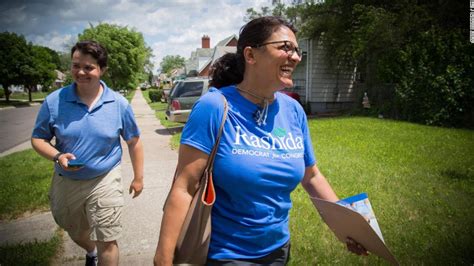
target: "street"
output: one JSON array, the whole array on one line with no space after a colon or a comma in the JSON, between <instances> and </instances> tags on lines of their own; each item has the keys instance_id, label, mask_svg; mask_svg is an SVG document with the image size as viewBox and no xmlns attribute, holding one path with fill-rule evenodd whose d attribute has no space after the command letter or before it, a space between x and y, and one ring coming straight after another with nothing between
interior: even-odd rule
<instances>
[{"instance_id":1,"label":"street","mask_svg":"<svg viewBox=\"0 0 474 266\"><path fill-rule=\"evenodd\" d=\"M31 137L32 130L34 126L35 120L40 107L40 105L33 105L35 106L28 107L14 108L0 109L0 122L1 126L0 131L0 153L5 151L29 140Z\"/></svg>"}]
</instances>

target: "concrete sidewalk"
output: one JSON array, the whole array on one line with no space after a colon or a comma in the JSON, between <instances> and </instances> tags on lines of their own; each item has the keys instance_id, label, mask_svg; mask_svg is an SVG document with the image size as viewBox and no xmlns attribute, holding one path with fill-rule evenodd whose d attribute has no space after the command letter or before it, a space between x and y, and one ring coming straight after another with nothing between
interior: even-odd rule
<instances>
[{"instance_id":1,"label":"concrete sidewalk","mask_svg":"<svg viewBox=\"0 0 474 266\"><path fill-rule=\"evenodd\" d=\"M163 205L171 184L177 160L177 152L170 149L170 135L167 129L163 127L155 116L154 111L148 106L140 90L137 90L132 101L132 107L141 132L141 137L144 147L145 158L144 175L144 190L140 196L132 200L128 194L129 186L133 178L133 171L126 144L123 143L122 171L124 191L127 192L123 217L124 232L122 238L118 241L120 252L120 265L151 265L158 239ZM8 223L0 223L0 246L9 243L28 242L35 238L43 241L45 237L40 235L46 231L53 232L56 227L50 213L45 213ZM84 265L84 251L72 242L73 241L64 233L64 252L59 265Z\"/></svg>"}]
</instances>

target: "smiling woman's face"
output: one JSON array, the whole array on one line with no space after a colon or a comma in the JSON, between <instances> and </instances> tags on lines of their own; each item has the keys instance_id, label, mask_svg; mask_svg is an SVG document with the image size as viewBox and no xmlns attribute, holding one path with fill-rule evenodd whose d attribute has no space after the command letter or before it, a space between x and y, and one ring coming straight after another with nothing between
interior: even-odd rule
<instances>
[{"instance_id":1,"label":"smiling woman's face","mask_svg":"<svg viewBox=\"0 0 474 266\"><path fill-rule=\"evenodd\" d=\"M71 71L72 76L77 85L78 88L83 88L87 87L96 86L100 83L100 78L103 72L99 65L98 66L97 60L90 55L81 53L78 49L73 54L72 58Z\"/></svg>"},{"instance_id":2,"label":"smiling woman's face","mask_svg":"<svg viewBox=\"0 0 474 266\"><path fill-rule=\"evenodd\" d=\"M269 37L264 43L270 43L255 49L257 50L255 55L256 63L256 70L261 79L266 80L274 89L281 90L281 89L293 87L292 74L297 65L302 60L296 52L288 52L288 50L292 50L297 47L296 35L287 27L282 26Z\"/></svg>"}]
</instances>

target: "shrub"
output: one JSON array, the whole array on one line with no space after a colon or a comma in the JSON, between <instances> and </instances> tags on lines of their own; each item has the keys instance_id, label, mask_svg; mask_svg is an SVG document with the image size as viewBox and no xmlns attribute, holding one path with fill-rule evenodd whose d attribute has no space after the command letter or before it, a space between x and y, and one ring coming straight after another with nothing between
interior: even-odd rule
<instances>
[{"instance_id":1,"label":"shrub","mask_svg":"<svg viewBox=\"0 0 474 266\"><path fill-rule=\"evenodd\" d=\"M474 127L473 109L472 105L474 89L474 80L472 76L472 63L474 59L474 49L465 38L463 32L453 30L447 33L435 29L422 33L416 42L410 42L401 53L399 61L401 71L397 73L398 83L396 87L397 99L401 104L401 111L403 118L411 121L420 122L431 125Z\"/></svg>"},{"instance_id":2,"label":"shrub","mask_svg":"<svg viewBox=\"0 0 474 266\"><path fill-rule=\"evenodd\" d=\"M160 102L161 100L162 94L160 90L154 89L150 89L149 92L149 97L152 102Z\"/></svg>"},{"instance_id":3,"label":"shrub","mask_svg":"<svg viewBox=\"0 0 474 266\"><path fill-rule=\"evenodd\" d=\"M4 98L5 96L4 89L2 88L0 88L0 98Z\"/></svg>"}]
</instances>

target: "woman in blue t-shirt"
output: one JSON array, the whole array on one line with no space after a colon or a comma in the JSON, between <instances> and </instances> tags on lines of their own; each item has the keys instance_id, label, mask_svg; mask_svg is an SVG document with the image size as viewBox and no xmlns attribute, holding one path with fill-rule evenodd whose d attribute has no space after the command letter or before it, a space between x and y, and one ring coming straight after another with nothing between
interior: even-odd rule
<instances>
[{"instance_id":1,"label":"woman in blue t-shirt","mask_svg":"<svg viewBox=\"0 0 474 266\"><path fill-rule=\"evenodd\" d=\"M317 167L305 114L300 103L279 91L293 86L292 73L302 58L297 44L294 27L283 19L275 17L263 17L252 20L241 29L236 52L224 55L213 65L210 91L201 97L194 107L182 133L176 179L165 206L159 241L154 259L155 265L171 265L173 258L173 253L183 221L202 173L212 150L224 111L223 95L228 101L228 114L214 164L213 176L216 195L216 200L212 210L212 228L207 265L285 265L289 260L290 238L288 224L291 205L290 194L300 182L309 195L336 202L338 197ZM359 254L366 254L365 250L356 244L350 244L348 249Z\"/></svg>"}]
</instances>

